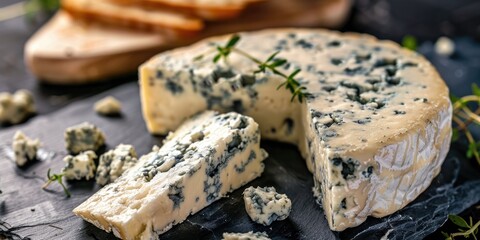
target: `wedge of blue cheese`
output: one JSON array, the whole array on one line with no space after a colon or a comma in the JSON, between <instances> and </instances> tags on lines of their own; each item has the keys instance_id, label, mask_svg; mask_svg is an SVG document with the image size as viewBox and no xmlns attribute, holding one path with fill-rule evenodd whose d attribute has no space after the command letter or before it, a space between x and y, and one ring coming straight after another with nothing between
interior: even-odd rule
<instances>
[{"instance_id":1,"label":"wedge of blue cheese","mask_svg":"<svg viewBox=\"0 0 480 240\"><path fill-rule=\"evenodd\" d=\"M128 169L134 166L137 162L137 153L132 145L120 144L114 149L107 152L100 156L98 165L96 173L96 180L97 184L101 185L105 185L114 181L124 173Z\"/></svg>"},{"instance_id":2,"label":"wedge of blue cheese","mask_svg":"<svg viewBox=\"0 0 480 240\"><path fill-rule=\"evenodd\" d=\"M86 151L74 156L70 155L66 156L63 160L66 164L62 171L66 180L76 180L87 179L85 180L93 179L95 176L96 165L95 164L95 160L98 156L92 151Z\"/></svg>"},{"instance_id":3,"label":"wedge of blue cheese","mask_svg":"<svg viewBox=\"0 0 480 240\"><path fill-rule=\"evenodd\" d=\"M136 165L129 169L114 182L103 188L75 209L74 213L98 227L108 232L112 232L118 237L124 239L157 239L158 235L170 229L173 225L183 222L188 216L197 212L213 202L261 175L264 169L263 161L267 156L266 152L260 148L260 134L257 123L253 119L236 113L219 114L209 111L196 116L182 124L178 130L171 134L161 148L155 147L152 152L141 157Z\"/></svg>"},{"instance_id":4,"label":"wedge of blue cheese","mask_svg":"<svg viewBox=\"0 0 480 240\"><path fill-rule=\"evenodd\" d=\"M450 145L452 108L448 96L448 89L432 65L417 53L404 49L392 42L378 40L370 36L350 33L345 34L323 30L301 29L274 29L240 34L242 38L236 47L260 59L267 59L273 52L280 51L277 57L286 59L290 62L278 69L288 75L296 69L302 69L296 77L311 95L302 103L290 100L292 95L288 90L276 88L285 80L269 71L264 73L252 74L259 66L237 53L230 54L227 61L212 62L213 54L199 60L194 57L210 52L217 45L224 45L231 36L210 38L191 46L162 53L142 65L139 70L143 113L148 129L154 134L164 134L180 125L183 120L200 111L211 109L222 111L235 111L252 117L258 122L263 138L297 144L314 178L313 192L322 205L331 229L338 231L361 224L368 216L383 217L400 209L413 200L430 185L431 181L439 172Z\"/></svg>"},{"instance_id":5,"label":"wedge of blue cheese","mask_svg":"<svg viewBox=\"0 0 480 240\"><path fill-rule=\"evenodd\" d=\"M255 222L266 226L270 225L274 221L280 221L286 219L289 215L291 211L292 204L290 199L285 194L281 194L277 193L274 187L249 187L244 190L243 195L246 211L250 218Z\"/></svg>"},{"instance_id":6,"label":"wedge of blue cheese","mask_svg":"<svg viewBox=\"0 0 480 240\"><path fill-rule=\"evenodd\" d=\"M251 232L243 233L223 233L223 240L270 240L266 232L257 232L249 231Z\"/></svg>"},{"instance_id":7,"label":"wedge of blue cheese","mask_svg":"<svg viewBox=\"0 0 480 240\"><path fill-rule=\"evenodd\" d=\"M5 92L0 93L0 123L17 124L26 120L30 116L36 112L33 95L27 90L18 90L13 94Z\"/></svg>"},{"instance_id":8,"label":"wedge of blue cheese","mask_svg":"<svg viewBox=\"0 0 480 240\"><path fill-rule=\"evenodd\" d=\"M105 144L105 134L96 126L90 123L86 122L70 127L65 130L64 136L66 149L73 154L77 154L83 151L91 150L96 151Z\"/></svg>"},{"instance_id":9,"label":"wedge of blue cheese","mask_svg":"<svg viewBox=\"0 0 480 240\"><path fill-rule=\"evenodd\" d=\"M24 166L27 162L35 160L37 155L37 152L41 144L38 139L31 139L22 132L17 130L13 138L12 147L14 154L14 158L17 166Z\"/></svg>"}]
</instances>

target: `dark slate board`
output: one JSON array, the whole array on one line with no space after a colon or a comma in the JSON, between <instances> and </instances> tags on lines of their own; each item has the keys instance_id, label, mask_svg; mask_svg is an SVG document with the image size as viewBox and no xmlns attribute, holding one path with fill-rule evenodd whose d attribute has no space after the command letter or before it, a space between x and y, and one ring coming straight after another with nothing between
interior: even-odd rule
<instances>
[{"instance_id":1,"label":"dark slate board","mask_svg":"<svg viewBox=\"0 0 480 240\"><path fill-rule=\"evenodd\" d=\"M64 149L63 132L66 127L85 121L93 123L103 129L107 136L107 149L122 143L134 144L139 154L146 154L154 144L161 144L162 137L152 136L147 132L141 114L137 83L129 83L99 95L74 103L54 113L36 117L23 126L10 128L0 133L0 188L3 192L0 196L0 218L10 225L19 236L37 239L114 239L113 235L104 232L74 216L71 212L73 208L86 199L100 188L92 181L74 181L67 183L73 196L66 199L59 185L53 185L48 192L41 189L48 167L58 172L64 164L61 159L67 154ZM220 239L223 232L265 231L275 239L379 239L388 232L390 239L420 239L437 229L445 220L447 213L459 213L480 200L480 179L462 179L462 184L457 186L460 171L465 176L474 176L471 172L474 168L461 158L455 147L450 153L440 176L435 179L431 187L415 201L397 213L382 219L369 218L364 225L339 233L335 233L329 230L326 220L321 209L316 203L311 191L313 185L312 176L307 170L299 153L293 145L265 141L261 144L271 155L266 161L266 170L262 176L246 186L275 186L279 192L285 193L293 200L293 210L289 218L266 227L253 223L246 214L241 196L242 188L234 192L228 197L218 201L188 219L163 235L161 239L188 239L195 235L197 239ZM11 138L17 129L24 131L28 136L40 138L44 143L40 160L24 168L17 168L12 159ZM95 101L107 95L113 95L122 101L124 105L123 116L116 118L100 117L93 112L92 106Z\"/></svg>"}]
</instances>

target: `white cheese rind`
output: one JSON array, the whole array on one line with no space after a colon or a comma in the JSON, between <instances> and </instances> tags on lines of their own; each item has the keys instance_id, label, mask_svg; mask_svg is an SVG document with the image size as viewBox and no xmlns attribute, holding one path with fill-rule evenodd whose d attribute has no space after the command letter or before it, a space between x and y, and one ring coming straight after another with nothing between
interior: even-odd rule
<instances>
[{"instance_id":1,"label":"white cheese rind","mask_svg":"<svg viewBox=\"0 0 480 240\"><path fill-rule=\"evenodd\" d=\"M184 123L178 130L171 134L169 138L161 148L154 147L154 151L140 158L137 164L128 170L114 182L103 188L82 204L74 209L74 213L104 230L110 232L123 239L156 239L160 233L167 231L174 225L183 222L188 216L197 212L228 193L240 187L258 176L263 172L264 166L262 162L267 155L260 147L260 136L257 123L250 118L234 113L223 114L219 115L213 112L205 112Z\"/></svg>"},{"instance_id":2,"label":"white cheese rind","mask_svg":"<svg viewBox=\"0 0 480 240\"><path fill-rule=\"evenodd\" d=\"M275 187L259 187L255 188L253 187L249 187L244 190L243 195L246 211L251 219L255 222L262 224L266 226L270 225L274 221L280 221L286 219L289 215L291 211L291 200L284 194L277 194Z\"/></svg>"},{"instance_id":3,"label":"white cheese rind","mask_svg":"<svg viewBox=\"0 0 480 240\"><path fill-rule=\"evenodd\" d=\"M223 233L223 240L270 240L266 232L257 232L249 231L251 232L243 233Z\"/></svg>"},{"instance_id":4,"label":"white cheese rind","mask_svg":"<svg viewBox=\"0 0 480 240\"><path fill-rule=\"evenodd\" d=\"M432 65L417 53L403 49L396 44L388 41L381 41L366 35L344 34L322 30L300 29L276 29L241 34L242 38L237 47L261 59L265 59L273 53L279 51L278 57L287 59L290 63L280 69L289 74L299 67L302 71L296 77L312 95L302 104L290 101L291 93L283 89L275 90L284 80L269 72L257 74L252 81L251 73L257 68L251 61L232 52L227 62L221 61L215 64L210 57L194 61L195 56L208 52L215 43L224 44L230 36L211 38L191 46L163 53L155 57L140 67L142 107L147 126L152 133L164 134L173 129L192 114L207 109L222 111L237 111L252 117L259 123L262 135L266 138L297 144L314 178L314 193L322 203L331 229L338 231L361 224L369 216L382 217L397 211L417 197L431 182L438 173L449 147L451 131L451 104L448 97L448 89Z\"/></svg>"},{"instance_id":5,"label":"white cheese rind","mask_svg":"<svg viewBox=\"0 0 480 240\"><path fill-rule=\"evenodd\" d=\"M132 167L138 162L137 154L133 146L131 145L120 144L114 149L107 152L100 156L99 160L99 164L97 168L96 175L96 183L102 186L115 181L119 177L127 170Z\"/></svg>"},{"instance_id":6,"label":"white cheese rind","mask_svg":"<svg viewBox=\"0 0 480 240\"><path fill-rule=\"evenodd\" d=\"M37 139L31 139L21 132L21 131L17 131L14 136L13 138L12 147L14 154L15 161L18 167L19 166L24 166L26 163L35 159L37 154L38 149L40 146L40 141Z\"/></svg>"},{"instance_id":7,"label":"white cheese rind","mask_svg":"<svg viewBox=\"0 0 480 240\"><path fill-rule=\"evenodd\" d=\"M92 151L85 151L75 156L67 155L63 160L67 165L61 170L67 180L76 180L87 179L85 180L93 179L95 176L96 165L95 164L95 160L98 156Z\"/></svg>"}]
</instances>

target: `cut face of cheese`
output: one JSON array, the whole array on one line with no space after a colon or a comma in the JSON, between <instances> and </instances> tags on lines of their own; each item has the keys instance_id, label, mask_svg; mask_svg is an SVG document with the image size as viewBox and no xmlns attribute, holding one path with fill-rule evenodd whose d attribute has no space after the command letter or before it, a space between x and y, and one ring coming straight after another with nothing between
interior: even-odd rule
<instances>
[{"instance_id":1,"label":"cut face of cheese","mask_svg":"<svg viewBox=\"0 0 480 240\"><path fill-rule=\"evenodd\" d=\"M260 136L258 125L250 118L236 113L220 114L209 111L194 117L185 123L174 133L170 134L164 145L160 148L155 147L152 152L140 158L138 164L126 171L121 177L98 192L75 209L74 213L104 230L110 232L123 239L154 239L161 233L167 231L175 224L183 222L188 216L197 212L228 193L240 187L263 173L264 166L262 162L267 156L266 152L259 148Z\"/></svg>"},{"instance_id":2,"label":"cut face of cheese","mask_svg":"<svg viewBox=\"0 0 480 240\"><path fill-rule=\"evenodd\" d=\"M448 88L430 63L417 53L406 50L389 41L380 41L367 35L345 34L320 30L294 29L275 29L241 34L242 38L236 47L262 60L267 59L273 52L280 51L277 57L286 59L290 62L278 69L288 75L296 69L302 69L297 78L311 95L301 105L298 101L290 102L291 93L284 89L275 90L285 80L269 72L252 75L257 68L253 62L233 52L226 62L212 63L213 53L196 62L195 57L212 51L216 43L223 46L230 36L208 39L192 46L160 54L140 67L142 107L147 127L152 133L164 134L178 126L185 119L197 112L207 109L222 111L236 111L252 117L259 123L264 138L297 144L314 178L314 194L322 204L331 229L338 231L361 224L368 216L383 217L400 209L413 200L426 189L437 174L449 148L451 132L451 104L448 97Z\"/></svg>"}]
</instances>

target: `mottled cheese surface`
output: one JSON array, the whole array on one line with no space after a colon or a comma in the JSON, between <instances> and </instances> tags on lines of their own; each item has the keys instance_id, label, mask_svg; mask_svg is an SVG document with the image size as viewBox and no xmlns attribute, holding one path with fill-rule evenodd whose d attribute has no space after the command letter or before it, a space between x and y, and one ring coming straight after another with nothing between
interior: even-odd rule
<instances>
[{"instance_id":1,"label":"mottled cheese surface","mask_svg":"<svg viewBox=\"0 0 480 240\"><path fill-rule=\"evenodd\" d=\"M267 232L257 232L249 231L251 232L243 233L223 233L223 240L270 240L270 239L266 233Z\"/></svg>"},{"instance_id":2,"label":"mottled cheese surface","mask_svg":"<svg viewBox=\"0 0 480 240\"><path fill-rule=\"evenodd\" d=\"M141 157L136 165L129 169L119 178L99 191L75 209L74 213L104 230L110 232L123 239L157 239L158 235L170 229L173 225L183 222L188 216L197 212L223 196L261 175L264 169L263 161L267 156L266 152L260 148L260 135L257 123L251 118L236 113L220 114L209 111L195 116L170 135L161 148L155 147L152 152Z\"/></svg>"},{"instance_id":3,"label":"mottled cheese surface","mask_svg":"<svg viewBox=\"0 0 480 240\"><path fill-rule=\"evenodd\" d=\"M27 90L19 90L12 94L5 92L0 92L0 123L18 124L22 122L32 115L36 112L34 101L32 94Z\"/></svg>"},{"instance_id":4,"label":"mottled cheese surface","mask_svg":"<svg viewBox=\"0 0 480 240\"><path fill-rule=\"evenodd\" d=\"M97 184L101 185L105 185L114 181L124 173L128 169L132 167L136 164L138 160L136 151L132 145L120 144L114 149L107 152L101 155L99 159L99 162L96 173L96 180Z\"/></svg>"},{"instance_id":5,"label":"mottled cheese surface","mask_svg":"<svg viewBox=\"0 0 480 240\"><path fill-rule=\"evenodd\" d=\"M22 132L21 131L17 131L14 136L13 138L12 147L16 164L20 167L24 166L27 162L35 160L35 159L37 155L38 148L39 148L41 144L39 140L37 139L31 139Z\"/></svg>"},{"instance_id":6,"label":"mottled cheese surface","mask_svg":"<svg viewBox=\"0 0 480 240\"><path fill-rule=\"evenodd\" d=\"M74 156L70 155L66 156L63 160L66 164L62 171L64 175L67 180L79 180L84 179L88 180L94 178L96 169L95 160L98 156L92 151L86 151Z\"/></svg>"},{"instance_id":7,"label":"mottled cheese surface","mask_svg":"<svg viewBox=\"0 0 480 240\"><path fill-rule=\"evenodd\" d=\"M246 210L251 219L255 222L266 226L270 225L274 221L278 221L285 220L289 215L291 211L292 206L291 201L285 194L281 194L277 193L275 187L258 187L256 188L252 187L244 189L243 196Z\"/></svg>"},{"instance_id":8,"label":"mottled cheese surface","mask_svg":"<svg viewBox=\"0 0 480 240\"><path fill-rule=\"evenodd\" d=\"M273 52L280 51L277 57L286 59L290 62L279 69L287 74L301 68L297 78L312 96L301 104L297 101L291 102L291 93L284 89L276 89L284 80L271 72L252 74L258 67L245 57L232 53L226 61L212 62L215 45L224 45L231 36L211 38L190 46L159 54L140 67L141 94L144 117L148 128L152 133L163 134L178 127L183 120L198 112L209 109L227 112L234 111L253 117L260 125L262 137L297 144L314 178L314 194L322 204L331 229L339 231L361 224L368 216L383 217L396 211L412 201L427 188L437 174L450 146L451 124L451 104L448 97L448 89L432 65L419 54L402 48L390 41L380 41L367 35L307 29L274 29L240 34L241 39L236 47L260 59L267 59ZM203 59L194 61L199 54L207 54Z\"/></svg>"},{"instance_id":9,"label":"mottled cheese surface","mask_svg":"<svg viewBox=\"0 0 480 240\"><path fill-rule=\"evenodd\" d=\"M89 150L96 151L105 144L105 134L96 126L87 122L85 122L80 124L70 127L65 130L64 136L66 149L70 152L74 154L80 153L80 152Z\"/></svg>"}]
</instances>

